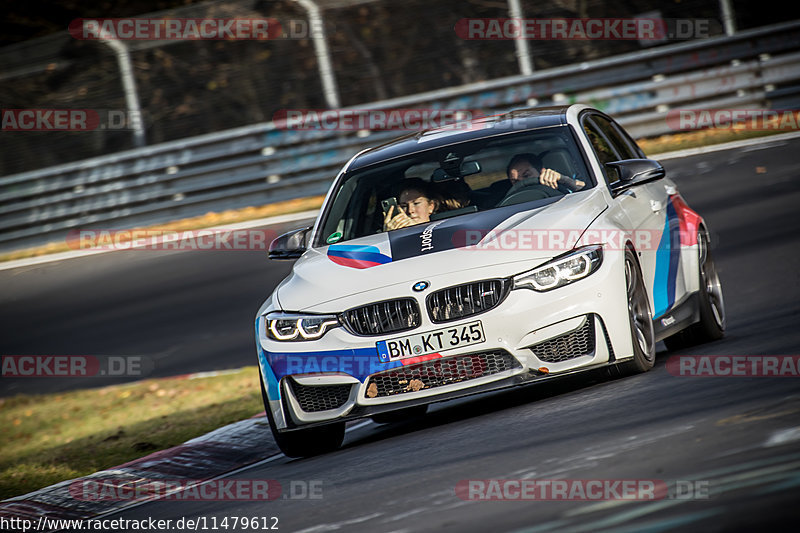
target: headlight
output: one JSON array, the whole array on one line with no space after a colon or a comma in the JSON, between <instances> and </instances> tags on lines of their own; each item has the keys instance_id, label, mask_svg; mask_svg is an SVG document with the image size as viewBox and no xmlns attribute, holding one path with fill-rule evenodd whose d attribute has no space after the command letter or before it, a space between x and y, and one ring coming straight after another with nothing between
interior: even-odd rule
<instances>
[{"instance_id":1,"label":"headlight","mask_svg":"<svg viewBox=\"0 0 800 533\"><path fill-rule=\"evenodd\" d=\"M310 315L276 312L265 315L266 333L269 338L280 341L302 341L319 339L330 329L339 326L338 318L334 315Z\"/></svg>"},{"instance_id":2,"label":"headlight","mask_svg":"<svg viewBox=\"0 0 800 533\"><path fill-rule=\"evenodd\" d=\"M525 288L543 292L557 288L588 276L599 268L602 261L602 246L587 246L555 259L533 270L514 276L513 281L513 289Z\"/></svg>"}]
</instances>

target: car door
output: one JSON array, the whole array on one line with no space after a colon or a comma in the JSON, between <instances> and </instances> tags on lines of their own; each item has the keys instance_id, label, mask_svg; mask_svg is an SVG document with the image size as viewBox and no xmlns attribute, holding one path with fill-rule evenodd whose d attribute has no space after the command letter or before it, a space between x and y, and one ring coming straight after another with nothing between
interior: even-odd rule
<instances>
[{"instance_id":1,"label":"car door","mask_svg":"<svg viewBox=\"0 0 800 533\"><path fill-rule=\"evenodd\" d=\"M648 289L654 318L665 312L669 306L668 292L665 284L668 277L663 271L666 267L666 274L673 266L671 260L680 256L670 253L677 248L679 254L680 241L673 242L673 234L669 231L667 214L668 200L662 180L633 187L618 195L612 201L609 216L623 227L632 232L634 243L646 285ZM645 158L644 153L619 125L608 117L596 112L586 112L581 118L581 124L591 143L605 175L609 187L619 179L614 172L605 168L605 164L614 161ZM665 229L668 237L663 240Z\"/></svg>"}]
</instances>

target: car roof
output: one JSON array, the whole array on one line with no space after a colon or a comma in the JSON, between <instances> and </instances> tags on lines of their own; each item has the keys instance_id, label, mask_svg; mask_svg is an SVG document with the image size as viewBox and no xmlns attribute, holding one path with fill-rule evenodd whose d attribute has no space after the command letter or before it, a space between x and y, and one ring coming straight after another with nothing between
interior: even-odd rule
<instances>
[{"instance_id":1,"label":"car roof","mask_svg":"<svg viewBox=\"0 0 800 533\"><path fill-rule=\"evenodd\" d=\"M376 147L363 151L350 162L348 170L359 169L380 162L427 150L474 140L494 137L510 133L551 126L559 126L567 124L566 116L569 105L514 110L503 114L481 117L465 122L463 127L446 127L415 132L398 138Z\"/></svg>"}]
</instances>

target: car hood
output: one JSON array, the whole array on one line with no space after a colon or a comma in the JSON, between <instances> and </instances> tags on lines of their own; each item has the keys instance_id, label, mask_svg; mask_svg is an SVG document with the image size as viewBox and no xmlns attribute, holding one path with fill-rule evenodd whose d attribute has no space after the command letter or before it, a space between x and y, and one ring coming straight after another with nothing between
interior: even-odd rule
<instances>
[{"instance_id":1,"label":"car hood","mask_svg":"<svg viewBox=\"0 0 800 533\"><path fill-rule=\"evenodd\" d=\"M538 264L573 248L583 232L607 206L601 190L570 194L553 203L520 211L520 205L511 206L470 214L352 240L344 243L309 249L295 264L292 272L276 289L277 300L282 310L302 311L344 298L350 300L358 294L411 283L461 271L491 269L491 277L507 277L528 268L517 264L521 262Z\"/></svg>"}]
</instances>

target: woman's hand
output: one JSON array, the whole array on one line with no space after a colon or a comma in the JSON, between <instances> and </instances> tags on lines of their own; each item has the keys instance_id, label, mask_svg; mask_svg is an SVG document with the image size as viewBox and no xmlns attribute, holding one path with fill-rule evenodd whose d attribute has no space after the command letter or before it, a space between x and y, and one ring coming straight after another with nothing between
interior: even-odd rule
<instances>
[{"instance_id":1,"label":"woman's hand","mask_svg":"<svg viewBox=\"0 0 800 533\"><path fill-rule=\"evenodd\" d=\"M393 217L395 206L390 206L389 210L385 216L384 221L384 231L388 231L415 225L412 221L403 211L398 209L399 213Z\"/></svg>"}]
</instances>

